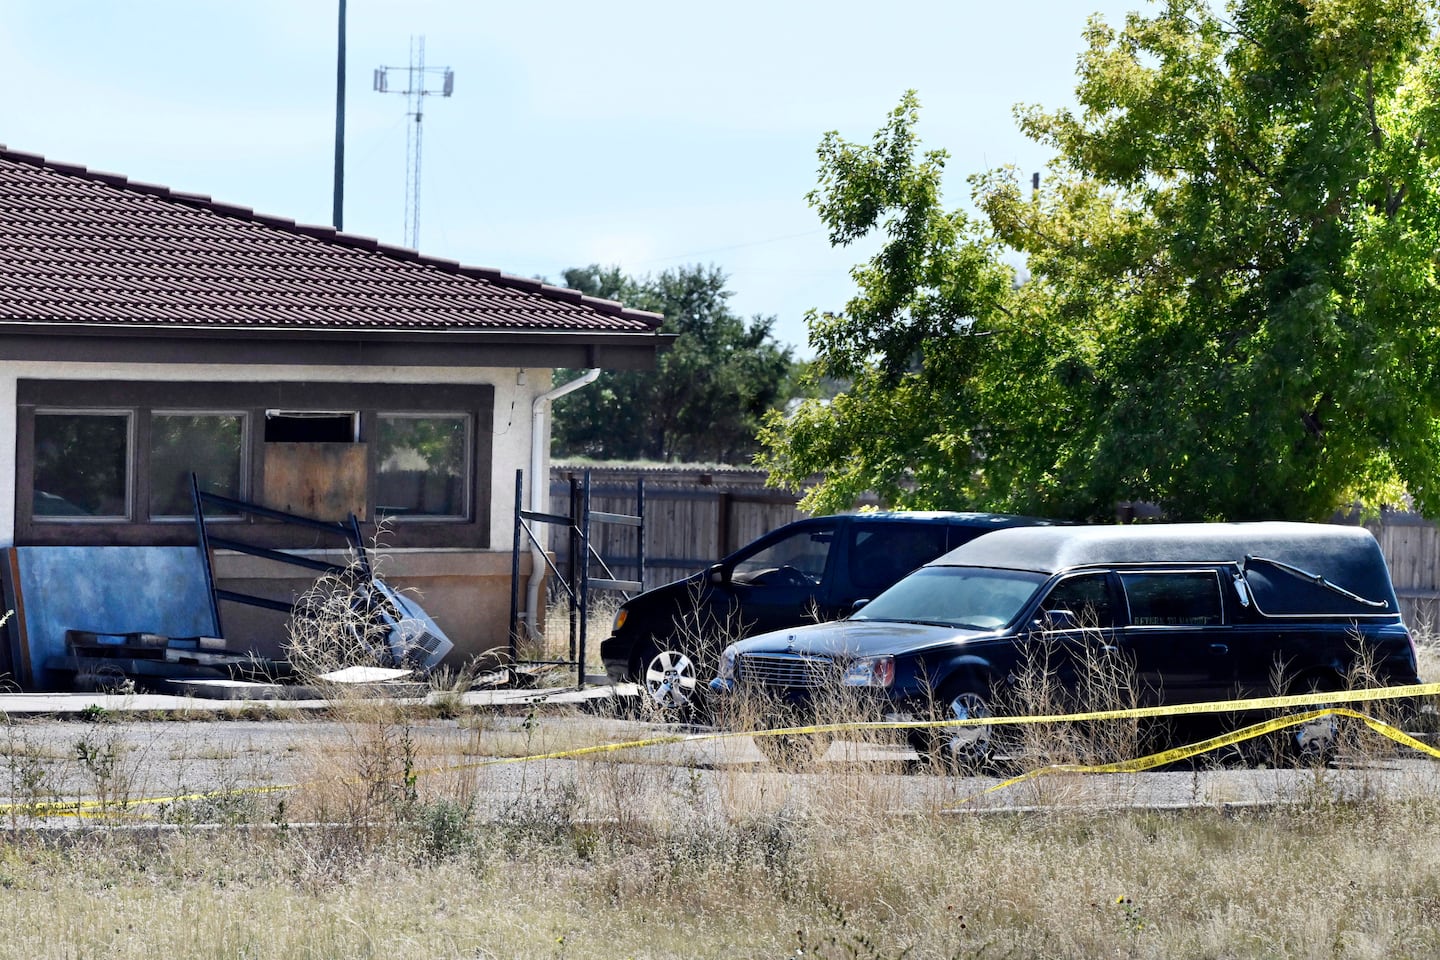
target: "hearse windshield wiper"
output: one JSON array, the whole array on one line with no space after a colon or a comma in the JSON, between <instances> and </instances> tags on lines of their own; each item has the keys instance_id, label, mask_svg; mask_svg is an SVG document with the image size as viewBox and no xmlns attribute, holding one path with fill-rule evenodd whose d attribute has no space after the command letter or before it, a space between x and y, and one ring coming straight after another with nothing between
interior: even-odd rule
<instances>
[{"instance_id":1,"label":"hearse windshield wiper","mask_svg":"<svg viewBox=\"0 0 1440 960\"><path fill-rule=\"evenodd\" d=\"M1251 555L1247 555L1241 572L1248 572L1248 565L1252 562L1265 563L1327 589L1356 603L1375 608L1388 608L1388 602L1367 599L1332 582L1321 575L1315 574L1290 564L1269 558Z\"/></svg>"}]
</instances>

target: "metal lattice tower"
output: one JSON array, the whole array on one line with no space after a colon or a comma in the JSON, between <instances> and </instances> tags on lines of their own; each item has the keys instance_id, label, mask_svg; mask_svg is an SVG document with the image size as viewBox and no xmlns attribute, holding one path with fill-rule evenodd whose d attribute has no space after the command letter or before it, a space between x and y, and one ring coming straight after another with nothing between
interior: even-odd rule
<instances>
[{"instance_id":1,"label":"metal lattice tower","mask_svg":"<svg viewBox=\"0 0 1440 960\"><path fill-rule=\"evenodd\" d=\"M425 63L425 39L421 37L411 37L409 65L405 68L385 66L377 67L374 72L374 90L378 92L403 94L407 99L407 116L413 120L407 127L407 143L405 237L409 246L418 251L421 191L421 170L424 97L438 95L448 98L453 94L454 74L450 67L426 68ZM398 72L402 70L406 73L406 87L403 91L390 89L388 79L391 70ZM441 77L440 86L434 90L427 87L427 75L435 75Z\"/></svg>"}]
</instances>

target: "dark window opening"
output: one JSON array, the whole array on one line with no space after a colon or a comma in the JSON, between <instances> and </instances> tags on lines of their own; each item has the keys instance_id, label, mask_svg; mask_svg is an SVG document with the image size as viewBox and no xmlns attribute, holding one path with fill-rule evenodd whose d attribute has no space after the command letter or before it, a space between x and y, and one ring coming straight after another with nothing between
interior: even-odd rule
<instances>
[{"instance_id":1,"label":"dark window opening","mask_svg":"<svg viewBox=\"0 0 1440 960\"><path fill-rule=\"evenodd\" d=\"M357 415L353 413L268 411L265 418L264 441L270 443L352 443L358 441Z\"/></svg>"}]
</instances>

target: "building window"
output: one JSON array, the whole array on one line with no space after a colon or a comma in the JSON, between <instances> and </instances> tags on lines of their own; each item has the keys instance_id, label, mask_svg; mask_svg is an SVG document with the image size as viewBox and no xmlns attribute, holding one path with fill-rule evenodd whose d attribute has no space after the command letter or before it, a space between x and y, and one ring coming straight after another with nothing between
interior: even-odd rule
<instances>
[{"instance_id":1,"label":"building window","mask_svg":"<svg viewBox=\"0 0 1440 960\"><path fill-rule=\"evenodd\" d=\"M126 412L50 412L36 411L34 430L33 515L50 520L106 520L127 519L130 514L129 460L131 443L131 416Z\"/></svg>"},{"instance_id":2,"label":"building window","mask_svg":"<svg viewBox=\"0 0 1440 960\"><path fill-rule=\"evenodd\" d=\"M462 414L410 414L382 413L376 417L376 486L374 499L376 516L400 519L466 519L468 515L467 491L469 486L468 467L470 460L470 417Z\"/></svg>"},{"instance_id":3,"label":"building window","mask_svg":"<svg viewBox=\"0 0 1440 960\"><path fill-rule=\"evenodd\" d=\"M489 546L494 388L483 384L262 381L251 382L22 380L17 382L15 540L22 545L180 545L193 543L190 473L197 473L204 491L318 519L397 520L390 547L479 549ZM314 546L313 530L269 523L243 511L231 517L209 506L206 515L225 518L246 529L235 534L277 549L304 549Z\"/></svg>"},{"instance_id":4,"label":"building window","mask_svg":"<svg viewBox=\"0 0 1440 960\"><path fill-rule=\"evenodd\" d=\"M192 472L197 475L202 491L235 499L243 499L245 417L237 413L203 413L157 412L151 416L149 462L149 514L151 518L193 517L190 477Z\"/></svg>"}]
</instances>

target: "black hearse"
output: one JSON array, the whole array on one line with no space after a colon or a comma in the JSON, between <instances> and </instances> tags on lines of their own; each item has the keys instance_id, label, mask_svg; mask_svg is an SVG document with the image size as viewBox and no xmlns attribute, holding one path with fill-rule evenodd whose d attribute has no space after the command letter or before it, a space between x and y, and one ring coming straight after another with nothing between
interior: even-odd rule
<instances>
[{"instance_id":1,"label":"black hearse","mask_svg":"<svg viewBox=\"0 0 1440 960\"><path fill-rule=\"evenodd\" d=\"M1415 653L1379 545L1364 528L1269 521L1265 523L1031 527L999 530L950 552L903 579L843 621L766 633L725 648L710 692L723 697L750 689L802 708L817 687L857 688L874 693L877 717L895 720L993 715L991 705L1043 650L1045 669L1066 690L1082 689L1080 671L1097 653L1127 665L1139 703L1167 704L1344 688L1362 665L1367 683L1388 685L1418 683ZM911 732L911 744L924 755L972 763L991 749L991 730L974 727Z\"/></svg>"},{"instance_id":2,"label":"black hearse","mask_svg":"<svg viewBox=\"0 0 1440 960\"><path fill-rule=\"evenodd\" d=\"M816 517L788 524L750 543L701 572L641 594L622 604L615 617L611 636L601 643L601 656L609 677L616 682L639 680L649 700L663 707L681 707L690 702L697 685L696 663L711 661L718 650L731 640L761 632L836 618L848 614L857 600L876 596L915 568L991 530L1049 522L1035 518L987 513L894 511Z\"/></svg>"}]
</instances>

